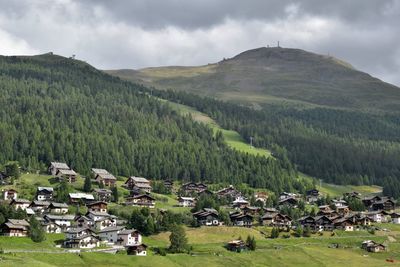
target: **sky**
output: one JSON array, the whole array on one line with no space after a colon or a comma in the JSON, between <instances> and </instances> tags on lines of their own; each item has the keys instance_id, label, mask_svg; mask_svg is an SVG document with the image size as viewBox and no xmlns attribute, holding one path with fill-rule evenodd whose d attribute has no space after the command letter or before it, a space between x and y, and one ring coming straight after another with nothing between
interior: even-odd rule
<instances>
[{"instance_id":1,"label":"sky","mask_svg":"<svg viewBox=\"0 0 400 267\"><path fill-rule=\"evenodd\" d=\"M181 65L201 65L216 62L253 48L276 45L279 40L281 47L298 48L317 53L334 56L350 63L356 68L400 87L400 0L305 0L301 1L271 0L116 0L0 0L0 55L30 55L51 52L65 56L74 55L100 69L140 68L154 66Z\"/></svg>"}]
</instances>

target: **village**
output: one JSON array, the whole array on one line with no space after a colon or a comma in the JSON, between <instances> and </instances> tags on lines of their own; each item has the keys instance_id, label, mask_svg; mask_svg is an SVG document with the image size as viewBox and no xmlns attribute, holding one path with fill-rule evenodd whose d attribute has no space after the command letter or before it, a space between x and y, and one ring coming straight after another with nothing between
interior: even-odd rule
<instances>
[{"instance_id":1,"label":"village","mask_svg":"<svg viewBox=\"0 0 400 267\"><path fill-rule=\"evenodd\" d=\"M356 231L374 231L382 223L400 224L400 213L395 212L397 202L391 198L377 195L363 196L357 192L346 192L342 197L328 200L316 189L308 190L305 195L292 192L281 192L274 207L268 200L268 192L264 191L256 192L250 196L244 194L231 185L215 191L210 190L207 184L200 182L190 182L182 184L177 188L173 180L163 180L162 187L169 192L174 192L177 197L177 208L190 208L197 226L208 227L233 226L250 228L254 226L267 226L278 232L314 233L331 232L338 230L347 232ZM33 216L39 221L41 226L46 233L65 233L65 239L60 247L73 250L86 250L100 248L111 248L116 251L125 250L128 255L146 256L148 247L143 241L142 234L138 230L127 227L127 220L109 213L109 206L113 198L112 189L117 187L117 178L106 170L93 168L92 172L93 182L101 186L93 189L91 193L81 192L69 192L67 202L57 202L55 196L55 188L41 185L36 188L35 198L30 200L19 197L19 192L13 188L3 189L3 202L17 210L25 211L28 217ZM152 194L152 182L146 178L131 176L120 186L129 192L122 203L116 203L122 207L132 207L155 209L157 199ZM28 236L30 224L28 220L10 218L1 226L2 235L15 238ZM60 182L75 183L79 175L65 163L52 162L48 170L49 174ZM359 246L369 252L378 252L387 250L388 246L366 239ZM240 251L247 249L244 240L226 240L227 250ZM218 209L206 204L200 207L196 205L198 201L211 198L220 200L223 205ZM353 211L348 205L353 200L363 204L364 209ZM298 218L292 218L287 210L303 210ZM223 209L229 217L220 214ZM84 207L85 213L77 212Z\"/></svg>"}]
</instances>

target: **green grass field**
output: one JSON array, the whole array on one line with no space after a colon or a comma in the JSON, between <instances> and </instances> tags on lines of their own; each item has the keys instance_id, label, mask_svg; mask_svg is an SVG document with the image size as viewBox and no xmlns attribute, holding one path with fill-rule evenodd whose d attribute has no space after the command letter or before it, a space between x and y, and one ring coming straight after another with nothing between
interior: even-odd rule
<instances>
[{"instance_id":1,"label":"green grass field","mask_svg":"<svg viewBox=\"0 0 400 267\"><path fill-rule=\"evenodd\" d=\"M296 237L272 239L267 238L255 229L232 227L201 227L203 228L187 229L187 235L189 242L193 249L191 254L169 254L165 256L154 255L150 247L167 247L169 243L168 238L168 232L144 238L144 242L150 246L147 257L137 257L120 254L113 255L104 253L63 254L61 249L53 249L52 253L46 253L42 250L51 250L52 243L59 239L59 235L49 235L47 241L38 245L25 238L12 238L0 237L0 246L4 249L10 249L36 250L36 253L17 252L0 254L0 266L126 266L161 266L165 267L174 266L230 266L234 267L239 266L380 266L398 266L400 258L400 244L397 240L398 232L389 232L397 241L388 241L387 232L379 232L376 236L364 231L349 233L339 232L334 238L327 234L322 237L315 236L308 238L294 238ZM240 236L245 239L249 235L253 235L257 242L257 249L253 252L236 253L227 251L224 247L225 243ZM389 248L388 252L374 254L363 251L360 247L361 241L369 239L388 244ZM333 244L339 244L339 248L329 248ZM395 259L395 263L386 262L386 259ZM397 226L393 226L392 230L399 230ZM10 248L6 244L12 244Z\"/></svg>"},{"instance_id":2,"label":"green grass field","mask_svg":"<svg viewBox=\"0 0 400 267\"><path fill-rule=\"evenodd\" d=\"M228 130L224 129L219 125L211 118L207 115L191 107L184 105L168 101L168 105L175 110L183 115L190 115L194 120L199 122L204 123L213 129L214 133L221 131L227 144L232 148L242 152L247 153L254 155L266 156L269 157L271 156L271 152L265 149L253 147L247 142L242 137L238 132L232 130Z\"/></svg>"}]
</instances>

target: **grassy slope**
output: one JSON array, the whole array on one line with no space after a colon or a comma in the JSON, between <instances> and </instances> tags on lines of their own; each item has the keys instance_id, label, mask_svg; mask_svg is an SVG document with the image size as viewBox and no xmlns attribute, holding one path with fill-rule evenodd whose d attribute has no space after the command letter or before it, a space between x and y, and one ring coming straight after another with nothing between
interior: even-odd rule
<instances>
[{"instance_id":1,"label":"grassy slope","mask_svg":"<svg viewBox=\"0 0 400 267\"><path fill-rule=\"evenodd\" d=\"M114 255L97 253L65 254L50 254L40 253L40 249L47 248L46 244L35 246L27 241L38 253L25 253L1 254L0 266L116 266L227 266L341 266L345 265L350 266L393 266L393 263L388 263L384 260L388 258L400 259L399 242L395 241L389 244L390 251L379 254L367 254L358 247L364 239L371 239L381 242L387 240L387 232L379 232L376 237L365 232L342 233L336 237L289 238L267 239L254 229L231 227L203 227L195 229L187 229L187 235L190 243L193 247L193 256L186 254L168 255L164 257L153 255L150 249L148 257L136 257L124 255ZM253 252L235 253L226 251L223 246L228 241L239 236L246 238L247 234L254 235L257 242L257 250ZM168 246L168 233L163 233L156 236L146 237L145 242L151 246L159 246L164 247ZM336 249L328 248L331 243L339 243L342 248ZM0 237L0 245L8 241L6 237ZM51 235L50 240L55 240L59 237ZM398 232L389 233L397 238ZM15 247L22 243L17 241ZM20 248L26 249L25 245ZM12 238L16 240L24 239Z\"/></svg>"},{"instance_id":2,"label":"grassy slope","mask_svg":"<svg viewBox=\"0 0 400 267\"><path fill-rule=\"evenodd\" d=\"M265 149L257 148L253 147L242 138L238 132L231 130L227 130L222 128L211 118L207 115L191 107L177 103L169 102L170 107L181 113L183 115L188 115L190 114L195 121L201 122L206 124L213 129L214 133L221 131L227 144L234 149L246 153L253 154L251 155L271 156L271 152Z\"/></svg>"}]
</instances>

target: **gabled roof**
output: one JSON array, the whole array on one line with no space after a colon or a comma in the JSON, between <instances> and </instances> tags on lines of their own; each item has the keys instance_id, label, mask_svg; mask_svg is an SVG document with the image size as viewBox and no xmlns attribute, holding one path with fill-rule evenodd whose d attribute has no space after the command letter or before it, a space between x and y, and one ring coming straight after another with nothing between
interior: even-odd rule
<instances>
[{"instance_id":1,"label":"gabled roof","mask_svg":"<svg viewBox=\"0 0 400 267\"><path fill-rule=\"evenodd\" d=\"M178 197L178 200L189 201L195 201L195 198L191 197Z\"/></svg>"},{"instance_id":2,"label":"gabled roof","mask_svg":"<svg viewBox=\"0 0 400 267\"><path fill-rule=\"evenodd\" d=\"M135 182L140 183L150 183L150 181L145 178L141 177L138 177L132 176L128 178L131 179Z\"/></svg>"},{"instance_id":3,"label":"gabled roof","mask_svg":"<svg viewBox=\"0 0 400 267\"><path fill-rule=\"evenodd\" d=\"M58 215L48 214L44 216L46 219L53 220L62 220L71 221L75 219L75 216L73 215Z\"/></svg>"},{"instance_id":4,"label":"gabled roof","mask_svg":"<svg viewBox=\"0 0 400 267\"><path fill-rule=\"evenodd\" d=\"M117 234L120 235L127 235L137 232L137 230L135 229L126 229L121 231Z\"/></svg>"},{"instance_id":5,"label":"gabled roof","mask_svg":"<svg viewBox=\"0 0 400 267\"><path fill-rule=\"evenodd\" d=\"M38 187L37 190L38 192L42 191L46 191L53 192L54 191L53 187Z\"/></svg>"},{"instance_id":6,"label":"gabled roof","mask_svg":"<svg viewBox=\"0 0 400 267\"><path fill-rule=\"evenodd\" d=\"M146 194L142 194L140 195L139 195L127 197L127 199L139 199L144 197L145 198L152 199L150 200L154 200L156 199L151 196Z\"/></svg>"},{"instance_id":7,"label":"gabled roof","mask_svg":"<svg viewBox=\"0 0 400 267\"><path fill-rule=\"evenodd\" d=\"M99 174L106 174L110 173L108 171L104 169L92 168L92 172L96 174L96 175Z\"/></svg>"},{"instance_id":8,"label":"gabled roof","mask_svg":"<svg viewBox=\"0 0 400 267\"><path fill-rule=\"evenodd\" d=\"M82 193L69 193L69 197L75 199L81 199L83 198L89 200L94 200L94 198L92 194Z\"/></svg>"},{"instance_id":9,"label":"gabled roof","mask_svg":"<svg viewBox=\"0 0 400 267\"><path fill-rule=\"evenodd\" d=\"M31 202L30 206L46 206L46 207L50 205L50 202L46 201L41 201L35 200Z\"/></svg>"},{"instance_id":10,"label":"gabled roof","mask_svg":"<svg viewBox=\"0 0 400 267\"><path fill-rule=\"evenodd\" d=\"M13 225L25 226L29 227L29 222L28 222L24 219L20 220L22 219L8 219L7 223L9 223Z\"/></svg>"},{"instance_id":11,"label":"gabled roof","mask_svg":"<svg viewBox=\"0 0 400 267\"><path fill-rule=\"evenodd\" d=\"M100 177L101 179L112 180L116 180L115 176L109 173L101 173L96 175L98 176L96 177Z\"/></svg>"},{"instance_id":12,"label":"gabled roof","mask_svg":"<svg viewBox=\"0 0 400 267\"><path fill-rule=\"evenodd\" d=\"M97 232L100 233L111 232L120 231L125 228L121 226L113 226L111 227L107 227Z\"/></svg>"},{"instance_id":13,"label":"gabled roof","mask_svg":"<svg viewBox=\"0 0 400 267\"><path fill-rule=\"evenodd\" d=\"M93 192L100 194L98 193L102 194L100 193L107 194L111 194L112 192L111 190L102 188L96 189L98 188L92 190L95 191Z\"/></svg>"},{"instance_id":14,"label":"gabled roof","mask_svg":"<svg viewBox=\"0 0 400 267\"><path fill-rule=\"evenodd\" d=\"M62 175L77 175L77 173L73 170L67 169L69 170L63 169L59 169L61 170L58 170L57 174L60 173Z\"/></svg>"},{"instance_id":15,"label":"gabled roof","mask_svg":"<svg viewBox=\"0 0 400 267\"><path fill-rule=\"evenodd\" d=\"M68 208L69 206L65 203L51 202L49 206L56 208Z\"/></svg>"},{"instance_id":16,"label":"gabled roof","mask_svg":"<svg viewBox=\"0 0 400 267\"><path fill-rule=\"evenodd\" d=\"M80 233L84 231L91 231L87 228L79 227L73 227L69 228L66 232L65 230L65 233L73 234L76 233Z\"/></svg>"},{"instance_id":17,"label":"gabled roof","mask_svg":"<svg viewBox=\"0 0 400 267\"><path fill-rule=\"evenodd\" d=\"M66 170L70 169L68 165L66 163L56 162L51 162L51 166L57 169L66 169Z\"/></svg>"},{"instance_id":18,"label":"gabled roof","mask_svg":"<svg viewBox=\"0 0 400 267\"><path fill-rule=\"evenodd\" d=\"M22 199L18 198L19 199L13 199L10 204L16 203L25 204L30 204L31 202L31 201L26 199Z\"/></svg>"},{"instance_id":19,"label":"gabled roof","mask_svg":"<svg viewBox=\"0 0 400 267\"><path fill-rule=\"evenodd\" d=\"M108 205L107 202L101 201L95 201L93 202L87 203L86 206L89 207L97 205L102 204Z\"/></svg>"}]
</instances>

